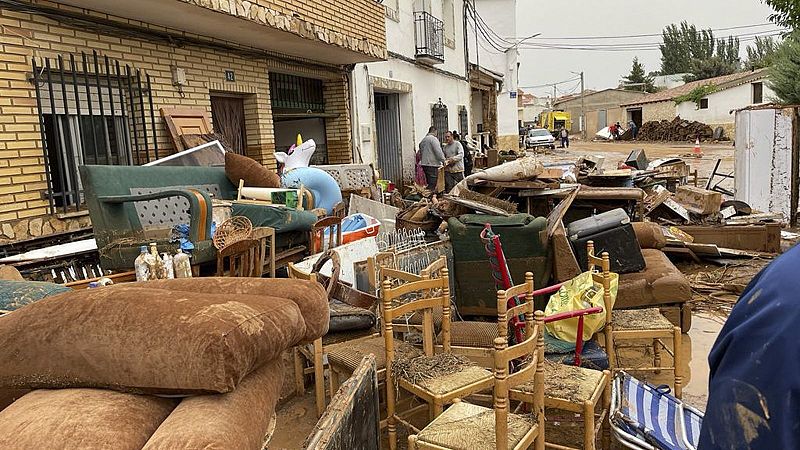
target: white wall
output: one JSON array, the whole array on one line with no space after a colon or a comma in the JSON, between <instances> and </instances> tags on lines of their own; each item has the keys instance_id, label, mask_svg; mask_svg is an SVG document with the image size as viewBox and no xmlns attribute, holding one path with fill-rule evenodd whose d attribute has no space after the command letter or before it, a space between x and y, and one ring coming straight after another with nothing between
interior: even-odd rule
<instances>
[{"instance_id":1,"label":"white wall","mask_svg":"<svg viewBox=\"0 0 800 450\"><path fill-rule=\"evenodd\" d=\"M436 71L412 62L415 58L414 10L423 6L421 0L398 0L385 2L391 9L397 4L397 15L392 12L388 14L398 19L386 18L388 52L399 54L400 58L390 56L387 61L357 65L354 70L352 80L354 160L359 161L359 152L363 163L377 163L373 101L375 92L394 93L399 91L376 89L370 81L370 76L403 83L403 89L409 88L409 92L400 92L400 122L404 179L413 179L414 153L420 140L426 135L431 123L431 106L440 100L448 107L448 129L459 129L458 111L460 106L465 106L470 116L471 93L468 81L464 55L463 22L463 3L459 1L427 0L425 5L435 17L442 19L444 13L442 8L445 3L453 5L454 48L445 46L445 62L434 66ZM475 123L470 117L469 123Z\"/></svg>"},{"instance_id":2,"label":"white wall","mask_svg":"<svg viewBox=\"0 0 800 450\"><path fill-rule=\"evenodd\" d=\"M718 124L735 123L735 118L731 111L747 107L753 104L752 89L752 83L748 83L742 85L723 90L712 94L706 97L708 100L708 109L697 109L697 105L693 102L684 102L678 105L676 109L679 116L683 119L702 122L708 124ZM775 93L769 89L765 80L760 80L763 84L763 101L768 103Z\"/></svg>"},{"instance_id":3,"label":"white wall","mask_svg":"<svg viewBox=\"0 0 800 450\"><path fill-rule=\"evenodd\" d=\"M497 98L498 110L498 136L518 135L518 125L517 98L511 98L510 91L516 92L518 85L518 68L519 54L515 48L502 53L492 48L479 33L479 39L480 45L476 46L474 30L471 25L472 20L468 19L468 34L471 63L479 63L481 67L503 74L503 87ZM510 40L517 35L516 20L517 0L476 0L476 8L488 26L503 38ZM477 56L474 50L478 49Z\"/></svg>"}]
</instances>

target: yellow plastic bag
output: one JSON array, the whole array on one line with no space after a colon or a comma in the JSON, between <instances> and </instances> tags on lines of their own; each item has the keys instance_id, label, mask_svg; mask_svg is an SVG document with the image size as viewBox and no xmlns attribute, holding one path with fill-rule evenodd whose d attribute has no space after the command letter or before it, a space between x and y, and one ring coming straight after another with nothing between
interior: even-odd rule
<instances>
[{"instance_id":1,"label":"yellow plastic bag","mask_svg":"<svg viewBox=\"0 0 800 450\"><path fill-rule=\"evenodd\" d=\"M551 296L545 310L545 315L549 316L560 313L585 309L599 306L604 308L604 314L593 314L584 316L583 341L589 340L593 335L604 327L605 321L605 307L603 297L603 284L595 283L590 272L585 272L568 281L555 293ZM545 325L549 334L563 341L574 343L577 339L578 317L548 323ZM618 274L611 273L611 304L613 305L617 295L619 278Z\"/></svg>"}]
</instances>

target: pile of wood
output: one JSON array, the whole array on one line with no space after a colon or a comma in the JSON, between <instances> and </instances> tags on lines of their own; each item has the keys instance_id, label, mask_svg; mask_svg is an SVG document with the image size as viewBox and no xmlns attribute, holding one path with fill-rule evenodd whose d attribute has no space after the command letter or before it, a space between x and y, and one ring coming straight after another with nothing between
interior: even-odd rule
<instances>
[{"instance_id":1,"label":"pile of wood","mask_svg":"<svg viewBox=\"0 0 800 450\"><path fill-rule=\"evenodd\" d=\"M693 141L699 137L702 140L709 140L713 138L713 129L709 126L700 122L684 120L678 116L671 121L666 120L645 122L640 128L637 139L645 141Z\"/></svg>"}]
</instances>

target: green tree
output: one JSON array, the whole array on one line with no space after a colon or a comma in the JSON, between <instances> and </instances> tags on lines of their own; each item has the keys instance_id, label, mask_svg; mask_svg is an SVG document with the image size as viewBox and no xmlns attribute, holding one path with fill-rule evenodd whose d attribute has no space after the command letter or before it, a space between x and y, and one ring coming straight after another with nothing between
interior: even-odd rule
<instances>
[{"instance_id":1,"label":"green tree","mask_svg":"<svg viewBox=\"0 0 800 450\"><path fill-rule=\"evenodd\" d=\"M757 36L753 44L753 45L747 47L747 60L745 64L745 67L751 70L767 67L771 65L773 60L774 54L778 47L778 43L771 37L767 37Z\"/></svg>"},{"instance_id":2,"label":"green tree","mask_svg":"<svg viewBox=\"0 0 800 450\"><path fill-rule=\"evenodd\" d=\"M691 25L684 21L679 24L672 24L666 27L662 33L663 43L659 46L662 54L661 63L661 75L668 75L691 72L693 59L706 59L714 56L715 41L712 30L698 30L695 25Z\"/></svg>"},{"instance_id":3,"label":"green tree","mask_svg":"<svg viewBox=\"0 0 800 450\"><path fill-rule=\"evenodd\" d=\"M623 89L627 90L640 91L651 93L656 91L654 84L654 78L646 73L643 65L639 62L638 57L634 57L630 74L624 77L623 78Z\"/></svg>"},{"instance_id":4,"label":"green tree","mask_svg":"<svg viewBox=\"0 0 800 450\"><path fill-rule=\"evenodd\" d=\"M769 20L781 26L795 30L800 29L800 3L796 0L761 0L772 8L776 12L769 16Z\"/></svg>"},{"instance_id":5,"label":"green tree","mask_svg":"<svg viewBox=\"0 0 800 450\"><path fill-rule=\"evenodd\" d=\"M794 37L787 37L779 47L773 56L772 63L768 70L769 78L768 85L774 91L777 98L782 104L793 105L800 104L800 85L797 81L800 70L800 42Z\"/></svg>"}]
</instances>

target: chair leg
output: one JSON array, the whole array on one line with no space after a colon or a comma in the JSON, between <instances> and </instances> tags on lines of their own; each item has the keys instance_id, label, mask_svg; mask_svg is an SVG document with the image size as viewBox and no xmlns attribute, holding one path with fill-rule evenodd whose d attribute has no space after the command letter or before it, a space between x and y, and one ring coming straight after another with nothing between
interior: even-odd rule
<instances>
[{"instance_id":1,"label":"chair leg","mask_svg":"<svg viewBox=\"0 0 800 450\"><path fill-rule=\"evenodd\" d=\"M674 327L673 332L673 351L674 359L673 357L674 384L675 396L680 399L682 396L682 365L683 361L682 346L682 336L680 327Z\"/></svg>"},{"instance_id":2,"label":"chair leg","mask_svg":"<svg viewBox=\"0 0 800 450\"><path fill-rule=\"evenodd\" d=\"M322 339L320 338L315 340L313 345L314 355L314 376L317 412L318 417L321 417L324 412L326 406L325 399L324 370L323 358Z\"/></svg>"},{"instance_id":3,"label":"chair leg","mask_svg":"<svg viewBox=\"0 0 800 450\"><path fill-rule=\"evenodd\" d=\"M604 372L607 382L602 395L603 408L606 412L603 422L604 421L602 428L602 448L606 450L610 449L611 439L610 433L611 433L610 423L611 407L611 390L613 381L611 372L607 370Z\"/></svg>"},{"instance_id":4,"label":"chair leg","mask_svg":"<svg viewBox=\"0 0 800 450\"><path fill-rule=\"evenodd\" d=\"M605 328L605 348L609 361L609 367L613 373L618 366L616 356L613 327L611 323L608 323Z\"/></svg>"},{"instance_id":5,"label":"chair leg","mask_svg":"<svg viewBox=\"0 0 800 450\"><path fill-rule=\"evenodd\" d=\"M331 400L338 390L339 386L339 375L333 367L329 365L329 386L330 394Z\"/></svg>"},{"instance_id":6,"label":"chair leg","mask_svg":"<svg viewBox=\"0 0 800 450\"><path fill-rule=\"evenodd\" d=\"M596 441L594 421L594 404L590 401L585 401L583 411L584 433L584 450L595 450L596 445Z\"/></svg>"},{"instance_id":7,"label":"chair leg","mask_svg":"<svg viewBox=\"0 0 800 450\"><path fill-rule=\"evenodd\" d=\"M305 392L304 373L302 357L297 346L293 349L294 363L295 389L297 397L303 396Z\"/></svg>"},{"instance_id":8,"label":"chair leg","mask_svg":"<svg viewBox=\"0 0 800 450\"><path fill-rule=\"evenodd\" d=\"M414 450L418 449L416 444L418 439L416 435L410 435L408 438L408 449L410 450Z\"/></svg>"},{"instance_id":9,"label":"chair leg","mask_svg":"<svg viewBox=\"0 0 800 450\"><path fill-rule=\"evenodd\" d=\"M429 405L429 415L430 421L432 421L437 417L443 413L443 403L439 401L435 401Z\"/></svg>"}]
</instances>

